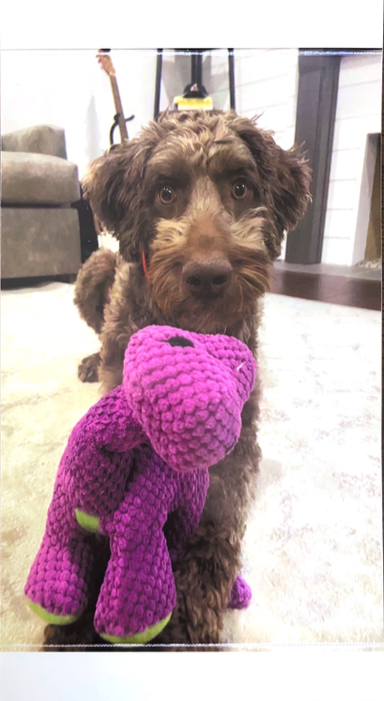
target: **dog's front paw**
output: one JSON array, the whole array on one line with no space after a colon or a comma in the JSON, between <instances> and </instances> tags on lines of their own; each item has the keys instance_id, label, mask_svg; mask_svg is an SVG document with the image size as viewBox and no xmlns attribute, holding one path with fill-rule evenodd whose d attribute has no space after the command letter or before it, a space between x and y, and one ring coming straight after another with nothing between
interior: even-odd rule
<instances>
[{"instance_id":1,"label":"dog's front paw","mask_svg":"<svg viewBox=\"0 0 384 701\"><path fill-rule=\"evenodd\" d=\"M99 382L99 376L98 372L101 360L100 353L96 353L83 359L79 365L78 370L78 375L79 379L83 382Z\"/></svg>"},{"instance_id":2,"label":"dog's front paw","mask_svg":"<svg viewBox=\"0 0 384 701\"><path fill-rule=\"evenodd\" d=\"M175 576L178 598L170 622L153 642L175 651L202 650L216 651L220 649L223 613L225 609L221 602L221 594L216 587L214 582L205 577L201 568L197 570L197 563L190 567L184 566L176 567Z\"/></svg>"}]
</instances>

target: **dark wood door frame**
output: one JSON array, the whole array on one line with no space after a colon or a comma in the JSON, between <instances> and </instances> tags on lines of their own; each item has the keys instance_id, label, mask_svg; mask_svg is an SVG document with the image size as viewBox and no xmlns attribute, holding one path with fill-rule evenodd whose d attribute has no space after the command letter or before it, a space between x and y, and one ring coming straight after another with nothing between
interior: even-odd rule
<instances>
[{"instance_id":1,"label":"dark wood door frame","mask_svg":"<svg viewBox=\"0 0 384 701\"><path fill-rule=\"evenodd\" d=\"M305 217L300 221L295 231L288 234L285 259L289 263L312 264L321 262L322 249L329 184L329 180L333 141L341 55L311 55L299 53L299 87L298 92L295 143L303 144L313 172L313 177L311 191L313 199L307 210Z\"/></svg>"}]
</instances>

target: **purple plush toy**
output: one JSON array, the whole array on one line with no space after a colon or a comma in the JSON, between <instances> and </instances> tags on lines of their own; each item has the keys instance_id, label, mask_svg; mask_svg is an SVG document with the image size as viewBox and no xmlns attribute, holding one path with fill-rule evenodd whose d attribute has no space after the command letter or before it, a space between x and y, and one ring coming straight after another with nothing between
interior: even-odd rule
<instances>
[{"instance_id":1,"label":"purple plush toy","mask_svg":"<svg viewBox=\"0 0 384 701\"><path fill-rule=\"evenodd\" d=\"M203 509L209 482L208 468L232 451L240 435L242 409L254 385L255 362L249 349L235 338L218 335L203 335L163 326L150 326L133 335L126 351L123 383L93 406L73 430L59 467L42 544L31 569L25 589L31 609L51 624L68 624L78 619L86 607L89 582L92 570L94 544L88 532L98 532L109 537L111 554L97 603L94 621L96 631L106 640L116 643L144 643L155 637L169 621L176 602L176 592L172 566L197 528ZM248 604L251 591L240 577L235 581L230 606L239 608ZM163 529L170 514L172 526L166 540Z\"/></svg>"}]
</instances>

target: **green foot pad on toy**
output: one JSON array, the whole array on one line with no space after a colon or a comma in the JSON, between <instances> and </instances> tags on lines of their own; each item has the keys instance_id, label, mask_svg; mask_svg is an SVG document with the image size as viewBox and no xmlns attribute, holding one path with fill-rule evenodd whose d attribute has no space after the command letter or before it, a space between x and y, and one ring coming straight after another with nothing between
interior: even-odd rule
<instances>
[{"instance_id":1,"label":"green foot pad on toy","mask_svg":"<svg viewBox=\"0 0 384 701\"><path fill-rule=\"evenodd\" d=\"M49 624L58 625L68 625L74 623L86 609L88 602L89 583L92 576L93 550L91 539L87 536L86 532L81 532L75 522L74 515L70 513L60 492L58 498L60 509L59 513L60 517L58 522L49 523L48 530L33 564L24 592L31 610Z\"/></svg>"},{"instance_id":2,"label":"green foot pad on toy","mask_svg":"<svg viewBox=\"0 0 384 701\"><path fill-rule=\"evenodd\" d=\"M47 623L55 625L68 625L75 622L80 618L81 614L73 615L64 615L62 616L54 614L48 611L38 604L31 601L27 599L27 603L30 609Z\"/></svg>"},{"instance_id":3,"label":"green foot pad on toy","mask_svg":"<svg viewBox=\"0 0 384 701\"><path fill-rule=\"evenodd\" d=\"M75 512L77 523L85 530L92 533L99 533L99 526L100 518L89 514L76 508Z\"/></svg>"},{"instance_id":4,"label":"green foot pad on toy","mask_svg":"<svg viewBox=\"0 0 384 701\"><path fill-rule=\"evenodd\" d=\"M114 644L143 644L147 643L156 637L166 626L170 620L172 613L167 617L153 626L148 627L145 631L128 636L120 636L104 634L99 634L101 638Z\"/></svg>"}]
</instances>

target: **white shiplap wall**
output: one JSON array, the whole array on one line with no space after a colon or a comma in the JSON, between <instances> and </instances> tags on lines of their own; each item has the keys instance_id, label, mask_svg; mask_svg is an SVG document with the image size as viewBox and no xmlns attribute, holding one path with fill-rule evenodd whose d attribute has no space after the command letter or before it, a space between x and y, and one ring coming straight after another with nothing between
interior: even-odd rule
<instances>
[{"instance_id":1,"label":"white shiplap wall","mask_svg":"<svg viewBox=\"0 0 384 701\"><path fill-rule=\"evenodd\" d=\"M114 110L109 81L97 64L94 51L2 52L2 132L41 123L53 123L66 128L68 157L79 165L80 175L84 174L89 162L108 147L108 136ZM367 134L381 132L381 55L344 57L341 64L339 91L322 262L349 265L361 259L362 242L358 239L365 236L364 226L370 180L362 177L367 162L375 161L367 148ZM235 50L236 110L243 116L259 115L259 126L275 131L276 142L288 149L294 141L298 80L298 50ZM137 118L127 126L133 137L152 116L155 85L156 55L154 51L139 51L121 50L112 54L118 77L123 104L127 115L134 112ZM215 107L222 109L229 108L228 71L228 51L218 50L204 56L203 81L213 98ZM190 78L190 59L185 57L177 61L173 51L165 51L161 108L165 108L176 94L180 94Z\"/></svg>"},{"instance_id":2,"label":"white shiplap wall","mask_svg":"<svg viewBox=\"0 0 384 701\"><path fill-rule=\"evenodd\" d=\"M372 143L366 139L369 134L381 133L381 55L353 55L344 57L341 62L335 128L322 256L322 263L341 265L354 265L363 259L368 224L370 193L372 179L365 169L374 167L374 160L371 153Z\"/></svg>"},{"instance_id":3,"label":"white shiplap wall","mask_svg":"<svg viewBox=\"0 0 384 701\"><path fill-rule=\"evenodd\" d=\"M260 127L274 131L276 141L285 148L291 147L294 140L298 79L298 50L253 50L235 50L236 109L241 116L250 117L260 115L258 122ZM226 51L218 51L211 54L209 67L211 76L210 80L206 80L206 86L214 101L214 106L220 109L229 109L228 65L228 55Z\"/></svg>"},{"instance_id":4,"label":"white shiplap wall","mask_svg":"<svg viewBox=\"0 0 384 701\"><path fill-rule=\"evenodd\" d=\"M109 132L115 112L109 77L102 71L96 60L96 51L92 50L53 51L2 51L2 89L2 133L39 124L54 124L65 129L68 159L78 164L81 178L91 161L109 147ZM155 86L156 64L156 55L154 51L125 50L114 50L111 55L116 72L124 110L127 117L133 113L136 119L128 124L129 136L134 136L146 122L152 118ZM120 139L117 128L115 135L116 142Z\"/></svg>"},{"instance_id":5,"label":"white shiplap wall","mask_svg":"<svg viewBox=\"0 0 384 701\"><path fill-rule=\"evenodd\" d=\"M273 131L275 140L285 150L294 144L298 83L298 50L271 50L235 50L236 111L242 116L251 118L259 114L258 125L262 128ZM204 62L204 74L207 73L207 81L204 76L204 82L214 102L214 106L220 109L229 109L228 60L228 53L224 51L214 51ZM285 243L280 258L285 258Z\"/></svg>"},{"instance_id":6,"label":"white shiplap wall","mask_svg":"<svg viewBox=\"0 0 384 701\"><path fill-rule=\"evenodd\" d=\"M336 118L323 247L322 262L337 265L352 265L363 259L369 216L370 200L377 140L367 139L368 134L381 133L381 87L382 81L381 54L373 55L354 55L344 57L341 62ZM284 148L289 148L294 142L298 85L298 50L235 50L236 107L240 115L251 117L260 113L259 126L273 130L277 142ZM227 52L212 52L206 72L212 76L211 83L205 82L217 108L225 109L229 107ZM281 258L286 257L284 244Z\"/></svg>"},{"instance_id":7,"label":"white shiplap wall","mask_svg":"<svg viewBox=\"0 0 384 701\"><path fill-rule=\"evenodd\" d=\"M78 164L81 175L91 160L101 154L109 145L109 131L114 113L114 106L108 76L98 67L94 50L54 51L24 51L2 52L2 133L42 123L51 123L63 127L66 132L68 157ZM263 113L258 122L263 128L275 130L277 141L284 147L293 144L297 87L297 51L253 50L235 50L236 93L238 113L247 116ZM152 118L155 92L156 52L148 50L114 50L111 55L117 74L125 115L135 113L135 121L128 124L129 136L137 134L141 127ZM203 81L214 100L215 108L229 107L228 76L228 51L218 50L204 55ZM190 56L176 56L174 50L164 50L163 73L160 108L165 109L190 81ZM120 137L116 129L116 142Z\"/></svg>"}]
</instances>

